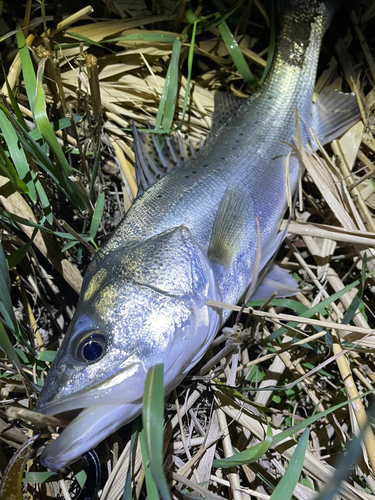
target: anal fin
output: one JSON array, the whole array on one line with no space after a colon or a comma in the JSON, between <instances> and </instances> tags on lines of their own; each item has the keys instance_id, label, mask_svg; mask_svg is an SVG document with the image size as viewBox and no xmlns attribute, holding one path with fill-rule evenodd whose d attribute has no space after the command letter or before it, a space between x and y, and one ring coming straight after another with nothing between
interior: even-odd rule
<instances>
[{"instance_id":1,"label":"anal fin","mask_svg":"<svg viewBox=\"0 0 375 500\"><path fill-rule=\"evenodd\" d=\"M266 300L270 298L273 293L277 293L277 297L282 298L295 295L299 292L298 285L294 278L285 270L274 264L273 264L268 274L265 275L251 297L251 300Z\"/></svg>"}]
</instances>

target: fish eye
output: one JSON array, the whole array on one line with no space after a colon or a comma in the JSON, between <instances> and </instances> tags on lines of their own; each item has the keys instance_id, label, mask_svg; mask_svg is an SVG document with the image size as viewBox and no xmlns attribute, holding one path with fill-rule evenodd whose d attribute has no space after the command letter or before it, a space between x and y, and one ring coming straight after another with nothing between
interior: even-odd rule
<instances>
[{"instance_id":1,"label":"fish eye","mask_svg":"<svg viewBox=\"0 0 375 500\"><path fill-rule=\"evenodd\" d=\"M92 363L97 361L103 357L105 353L106 349L106 340L103 334L98 333L94 333L85 337L79 344L76 351L76 358L80 361L88 363Z\"/></svg>"}]
</instances>

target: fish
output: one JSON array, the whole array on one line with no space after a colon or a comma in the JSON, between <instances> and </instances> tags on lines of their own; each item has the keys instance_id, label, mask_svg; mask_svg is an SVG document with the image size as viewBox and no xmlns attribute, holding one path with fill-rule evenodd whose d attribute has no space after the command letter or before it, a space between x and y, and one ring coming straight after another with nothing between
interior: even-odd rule
<instances>
[{"instance_id":1,"label":"fish","mask_svg":"<svg viewBox=\"0 0 375 500\"><path fill-rule=\"evenodd\" d=\"M312 100L321 42L338 2L311 0L290 0L281 4L282 20L275 55L269 74L260 89L245 101L221 92L216 93L211 133L197 153L181 161L177 156L178 147L154 137L150 139L134 130L138 192L136 199L111 237L96 254L85 275L76 311L47 376L36 407L37 411L48 415L77 414L55 441L44 448L39 461L49 469L58 470L71 463L141 412L145 377L152 366L163 362L165 394L176 387L205 354L215 336L227 319L230 311L206 304L208 300L233 304L239 303L254 278L254 298L268 298L275 290L281 297L298 293L297 283L285 270L268 264L286 234L278 230L287 207L288 191L294 193L301 174L301 165L291 146L296 132L296 108L299 118L301 143L316 145L309 132L310 126L322 144L343 132L359 116L355 96L333 91L324 92L313 105ZM267 269L267 275L256 281L259 270ZM154 144L152 152L146 144ZM172 168L173 158L178 165Z\"/></svg>"}]
</instances>

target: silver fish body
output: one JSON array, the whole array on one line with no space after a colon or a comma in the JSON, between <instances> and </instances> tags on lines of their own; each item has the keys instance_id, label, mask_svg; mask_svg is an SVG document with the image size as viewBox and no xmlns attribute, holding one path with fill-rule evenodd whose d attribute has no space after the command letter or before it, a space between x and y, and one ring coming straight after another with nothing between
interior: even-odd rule
<instances>
[{"instance_id":1,"label":"silver fish body","mask_svg":"<svg viewBox=\"0 0 375 500\"><path fill-rule=\"evenodd\" d=\"M218 330L227 317L227 313L205 305L208 298L233 304L238 302L251 282L257 245L257 228L254 215L259 218L262 238L262 266L271 257L278 245L277 231L287 205L285 166L295 128L295 108L307 125L313 122L312 97L321 40L329 21L329 12L324 3L313 0L302 1L293 0L284 14L284 22L272 69L262 88L234 111L233 100L218 96L212 133L197 155L166 175L137 199L111 238L95 257L86 274L77 310L43 388L37 409L47 414L57 414L72 410L83 409L54 442L46 447L42 455L42 463L52 469L58 469L75 460L141 411L144 379L149 368L157 363L164 363L166 392L170 391L203 356ZM292 155L289 162L289 190L295 190L300 170L297 158Z\"/></svg>"}]
</instances>

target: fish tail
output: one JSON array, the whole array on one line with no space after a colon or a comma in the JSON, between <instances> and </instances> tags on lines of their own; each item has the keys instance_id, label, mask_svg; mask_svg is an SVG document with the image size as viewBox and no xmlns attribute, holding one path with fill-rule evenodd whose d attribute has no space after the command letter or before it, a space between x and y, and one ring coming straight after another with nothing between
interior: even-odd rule
<instances>
[{"instance_id":1,"label":"fish tail","mask_svg":"<svg viewBox=\"0 0 375 500\"><path fill-rule=\"evenodd\" d=\"M327 29L334 14L342 0L281 0L278 4L282 20L279 37L278 48L279 55L284 62L292 66L304 67L306 54L311 43L319 45L324 34Z\"/></svg>"}]
</instances>

